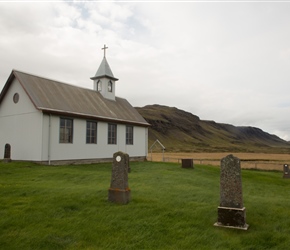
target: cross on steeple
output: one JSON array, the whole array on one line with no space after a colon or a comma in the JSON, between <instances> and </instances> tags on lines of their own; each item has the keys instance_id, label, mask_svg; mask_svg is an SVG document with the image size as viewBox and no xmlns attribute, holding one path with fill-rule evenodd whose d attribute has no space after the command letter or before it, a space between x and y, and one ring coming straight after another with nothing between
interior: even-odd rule
<instances>
[{"instance_id":1,"label":"cross on steeple","mask_svg":"<svg viewBox=\"0 0 290 250\"><path fill-rule=\"evenodd\" d=\"M105 44L104 47L101 49L104 50L104 58L106 55L106 49L108 49L108 46L107 48Z\"/></svg>"}]
</instances>

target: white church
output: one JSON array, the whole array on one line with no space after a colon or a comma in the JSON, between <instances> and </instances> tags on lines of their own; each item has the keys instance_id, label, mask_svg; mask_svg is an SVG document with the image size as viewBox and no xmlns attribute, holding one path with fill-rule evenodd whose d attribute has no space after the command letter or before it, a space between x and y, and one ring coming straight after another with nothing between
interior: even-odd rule
<instances>
[{"instance_id":1,"label":"white church","mask_svg":"<svg viewBox=\"0 0 290 250\"><path fill-rule=\"evenodd\" d=\"M85 162L102 162L111 161L114 153L121 150L129 155L131 160L145 160L148 148L148 129L149 125L144 119L130 104L126 99L115 96L117 78L115 78L106 59L105 52L106 46L104 46L104 57L94 77L91 77L94 89L88 89L79 87L23 72L13 69L0 94L0 148L4 154L5 144L11 144L11 160L32 161L51 165Z\"/></svg>"}]
</instances>

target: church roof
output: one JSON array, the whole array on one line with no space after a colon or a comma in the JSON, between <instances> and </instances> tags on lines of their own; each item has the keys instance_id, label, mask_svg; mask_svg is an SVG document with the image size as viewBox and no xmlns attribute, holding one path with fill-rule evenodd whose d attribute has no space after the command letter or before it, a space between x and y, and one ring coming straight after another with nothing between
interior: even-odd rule
<instances>
[{"instance_id":1,"label":"church roof","mask_svg":"<svg viewBox=\"0 0 290 250\"><path fill-rule=\"evenodd\" d=\"M112 79L113 80L117 81L118 79L114 77L114 76L108 63L106 59L106 57L104 57L94 77L90 78L93 79L97 79L103 77L107 77Z\"/></svg>"},{"instance_id":2,"label":"church roof","mask_svg":"<svg viewBox=\"0 0 290 250\"><path fill-rule=\"evenodd\" d=\"M104 98L100 93L94 90L79 87L68 84L45 78L22 72L13 69L0 95L0 105L13 80L16 78L19 82L29 97L36 109L46 113L78 117L82 117L88 119L95 119L113 122L132 124L143 126L150 126L142 116L130 104L126 99L116 97L115 101Z\"/></svg>"}]
</instances>

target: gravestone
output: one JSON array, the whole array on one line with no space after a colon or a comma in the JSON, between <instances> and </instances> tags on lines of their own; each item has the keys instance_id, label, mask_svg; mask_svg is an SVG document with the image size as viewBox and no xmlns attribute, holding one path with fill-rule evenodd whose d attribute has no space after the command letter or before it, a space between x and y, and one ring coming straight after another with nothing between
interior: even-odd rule
<instances>
[{"instance_id":1,"label":"gravestone","mask_svg":"<svg viewBox=\"0 0 290 250\"><path fill-rule=\"evenodd\" d=\"M7 143L8 144L5 144L4 154L4 158L3 161L7 163L7 162L11 162L11 145Z\"/></svg>"},{"instance_id":2,"label":"gravestone","mask_svg":"<svg viewBox=\"0 0 290 250\"><path fill-rule=\"evenodd\" d=\"M193 159L181 159L182 161L182 168L194 168Z\"/></svg>"},{"instance_id":3,"label":"gravestone","mask_svg":"<svg viewBox=\"0 0 290 250\"><path fill-rule=\"evenodd\" d=\"M283 169L283 178L290 178L289 168L288 164L284 164Z\"/></svg>"},{"instance_id":4,"label":"gravestone","mask_svg":"<svg viewBox=\"0 0 290 250\"><path fill-rule=\"evenodd\" d=\"M114 153L113 157L112 174L111 179L111 183L110 187L108 191L108 200L115 203L123 204L127 204L131 199L131 191L128 186L128 179L129 159L129 155L120 151L115 153Z\"/></svg>"},{"instance_id":5,"label":"gravestone","mask_svg":"<svg viewBox=\"0 0 290 250\"><path fill-rule=\"evenodd\" d=\"M125 158L126 158L125 161L126 161L125 164L126 165L128 169L128 173L132 172L131 171L130 164L129 155L128 154L124 154Z\"/></svg>"},{"instance_id":6,"label":"gravestone","mask_svg":"<svg viewBox=\"0 0 290 250\"><path fill-rule=\"evenodd\" d=\"M241 173L240 160L232 155L229 155L221 160L220 185L220 205L218 208L218 221L214 224L215 226L233 228L247 230L249 226L246 223L246 210L243 205L242 184Z\"/></svg>"}]
</instances>

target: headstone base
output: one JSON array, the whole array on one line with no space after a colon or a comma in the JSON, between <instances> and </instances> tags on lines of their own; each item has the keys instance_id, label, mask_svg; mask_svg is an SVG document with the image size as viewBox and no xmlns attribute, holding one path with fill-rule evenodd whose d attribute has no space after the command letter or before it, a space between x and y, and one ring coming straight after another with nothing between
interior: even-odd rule
<instances>
[{"instance_id":1,"label":"headstone base","mask_svg":"<svg viewBox=\"0 0 290 250\"><path fill-rule=\"evenodd\" d=\"M219 205L218 210L218 222L215 223L214 226L239 229L246 230L247 230L249 226L250 225L246 224L246 207L240 208L220 207Z\"/></svg>"},{"instance_id":2,"label":"headstone base","mask_svg":"<svg viewBox=\"0 0 290 250\"><path fill-rule=\"evenodd\" d=\"M182 161L182 168L194 168L193 159L181 159Z\"/></svg>"},{"instance_id":3,"label":"headstone base","mask_svg":"<svg viewBox=\"0 0 290 250\"><path fill-rule=\"evenodd\" d=\"M131 190L129 188L125 190L117 189L115 189L109 188L108 193L108 200L115 203L122 204L126 204L130 202L131 198Z\"/></svg>"},{"instance_id":4,"label":"headstone base","mask_svg":"<svg viewBox=\"0 0 290 250\"><path fill-rule=\"evenodd\" d=\"M290 173L284 173L283 176L283 178L290 178Z\"/></svg>"},{"instance_id":5,"label":"headstone base","mask_svg":"<svg viewBox=\"0 0 290 250\"><path fill-rule=\"evenodd\" d=\"M9 158L4 158L3 161L4 163L8 163L11 162L11 159Z\"/></svg>"}]
</instances>

